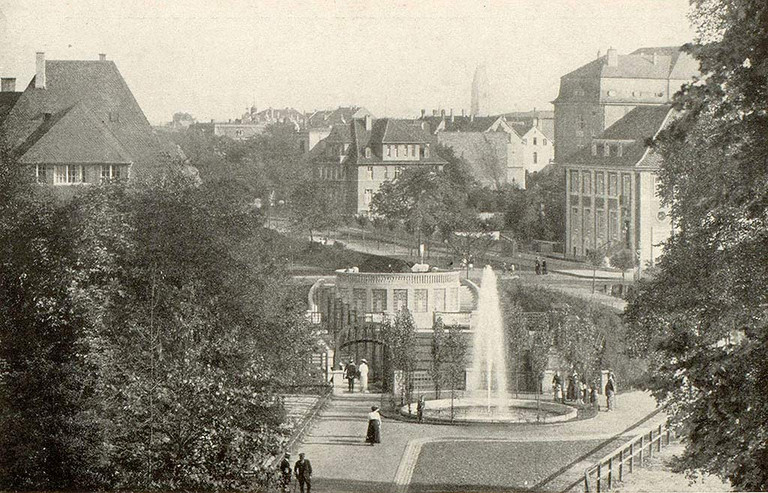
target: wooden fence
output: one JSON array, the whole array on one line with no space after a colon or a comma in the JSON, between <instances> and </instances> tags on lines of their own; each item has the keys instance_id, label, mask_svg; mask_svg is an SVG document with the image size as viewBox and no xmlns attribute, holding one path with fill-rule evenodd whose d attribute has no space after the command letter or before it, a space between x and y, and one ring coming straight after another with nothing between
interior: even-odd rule
<instances>
[{"instance_id":1,"label":"wooden fence","mask_svg":"<svg viewBox=\"0 0 768 493\"><path fill-rule=\"evenodd\" d=\"M663 424L637 436L629 442L621 446L593 465L587 468L584 473L584 492L599 492L611 489L615 481L623 481L624 474L632 473L636 465L642 467L644 460L653 456L654 452L659 453L662 447L669 445L673 437L673 432Z\"/></svg>"}]
</instances>

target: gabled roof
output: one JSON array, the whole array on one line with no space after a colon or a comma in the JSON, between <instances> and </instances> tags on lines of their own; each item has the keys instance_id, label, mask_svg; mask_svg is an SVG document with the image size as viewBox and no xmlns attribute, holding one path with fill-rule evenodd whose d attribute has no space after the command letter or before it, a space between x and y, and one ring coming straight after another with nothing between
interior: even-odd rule
<instances>
[{"instance_id":1,"label":"gabled roof","mask_svg":"<svg viewBox=\"0 0 768 493\"><path fill-rule=\"evenodd\" d=\"M2 124L5 118L15 104L18 99L22 93L20 92L0 92L0 124Z\"/></svg>"},{"instance_id":2,"label":"gabled roof","mask_svg":"<svg viewBox=\"0 0 768 493\"><path fill-rule=\"evenodd\" d=\"M669 121L675 110L669 105L660 105L658 106L638 106L632 110L597 137L593 138L593 142L598 144L597 155L592 155L591 145L585 146L567 157L562 163L567 164L583 165L631 167L639 164L646 154L647 147L646 142L657 134ZM615 145L608 156L604 155L602 145L621 142L622 150L621 157L615 151Z\"/></svg>"},{"instance_id":3,"label":"gabled roof","mask_svg":"<svg viewBox=\"0 0 768 493\"><path fill-rule=\"evenodd\" d=\"M362 118L367 115L372 115L367 109L362 107L351 106L349 107L340 107L334 110L326 110L316 111L307 117L307 128L326 128L335 125L348 123L357 118Z\"/></svg>"},{"instance_id":4,"label":"gabled roof","mask_svg":"<svg viewBox=\"0 0 768 493\"><path fill-rule=\"evenodd\" d=\"M420 123L410 120L387 118L375 120L374 132L378 131L381 133L374 133L376 142L393 144L426 143L431 141L430 137Z\"/></svg>"},{"instance_id":5,"label":"gabled roof","mask_svg":"<svg viewBox=\"0 0 768 493\"><path fill-rule=\"evenodd\" d=\"M445 116L427 116L420 118L420 121L424 121L429 124L431 132L441 131L452 132L481 132L496 131L494 127L501 118L501 116L490 116L478 117L449 115Z\"/></svg>"},{"instance_id":6,"label":"gabled roof","mask_svg":"<svg viewBox=\"0 0 768 493\"><path fill-rule=\"evenodd\" d=\"M133 161L130 155L106 126L101 124L93 114L81 102L52 119L44 125L50 128L40 133L39 138L35 138L35 133L19 148L23 151L20 160L23 164L70 163L87 164L116 163L129 164Z\"/></svg>"},{"instance_id":7,"label":"gabled roof","mask_svg":"<svg viewBox=\"0 0 768 493\"><path fill-rule=\"evenodd\" d=\"M46 76L46 88L36 88L34 77L6 117L7 141L22 162L36 162L44 158L53 159L57 156L73 158L80 156L90 161L102 157L135 163L133 175L140 175L150 168L162 165L173 152L158 139L113 61L47 60L45 64ZM87 143L84 134L96 141Z\"/></svg>"}]
</instances>

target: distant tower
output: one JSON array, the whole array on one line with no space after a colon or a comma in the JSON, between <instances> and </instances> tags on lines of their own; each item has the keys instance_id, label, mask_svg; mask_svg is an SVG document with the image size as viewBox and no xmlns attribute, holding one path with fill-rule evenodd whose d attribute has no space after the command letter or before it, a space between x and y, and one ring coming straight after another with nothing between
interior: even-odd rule
<instances>
[{"instance_id":1,"label":"distant tower","mask_svg":"<svg viewBox=\"0 0 768 493\"><path fill-rule=\"evenodd\" d=\"M475 72L472 85L471 102L471 115L487 115L489 112L489 101L490 87L487 74L486 67L483 63L477 67Z\"/></svg>"}]
</instances>

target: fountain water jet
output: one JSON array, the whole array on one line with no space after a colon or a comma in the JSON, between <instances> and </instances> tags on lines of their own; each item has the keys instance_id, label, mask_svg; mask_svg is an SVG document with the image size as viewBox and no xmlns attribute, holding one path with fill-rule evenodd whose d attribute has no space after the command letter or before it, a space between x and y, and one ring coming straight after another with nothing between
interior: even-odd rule
<instances>
[{"instance_id":1,"label":"fountain water jet","mask_svg":"<svg viewBox=\"0 0 768 493\"><path fill-rule=\"evenodd\" d=\"M477 313L479 318L474 330L472 358L472 370L474 374L474 386L468 390L478 393L482 392L486 398L486 406L489 412L492 406L506 406L507 396L507 375L505 333L500 306L496 275L490 266L485 266L480 287Z\"/></svg>"}]
</instances>

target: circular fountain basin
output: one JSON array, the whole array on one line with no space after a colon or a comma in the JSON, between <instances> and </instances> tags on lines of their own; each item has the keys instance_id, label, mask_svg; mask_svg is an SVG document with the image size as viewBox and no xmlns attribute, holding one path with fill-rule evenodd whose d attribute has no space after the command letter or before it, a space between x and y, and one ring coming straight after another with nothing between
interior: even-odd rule
<instances>
[{"instance_id":1,"label":"circular fountain basin","mask_svg":"<svg viewBox=\"0 0 768 493\"><path fill-rule=\"evenodd\" d=\"M542 401L538 402L532 400L491 398L490 403L486 397L463 397L454 399L454 423L551 423L568 421L576 418L578 412L575 408L549 401ZM430 420L451 422L451 399L440 399L426 402L426 408L424 412L424 418ZM412 404L410 415L407 405L400 408L400 412L405 415L416 416L416 406Z\"/></svg>"}]
</instances>

